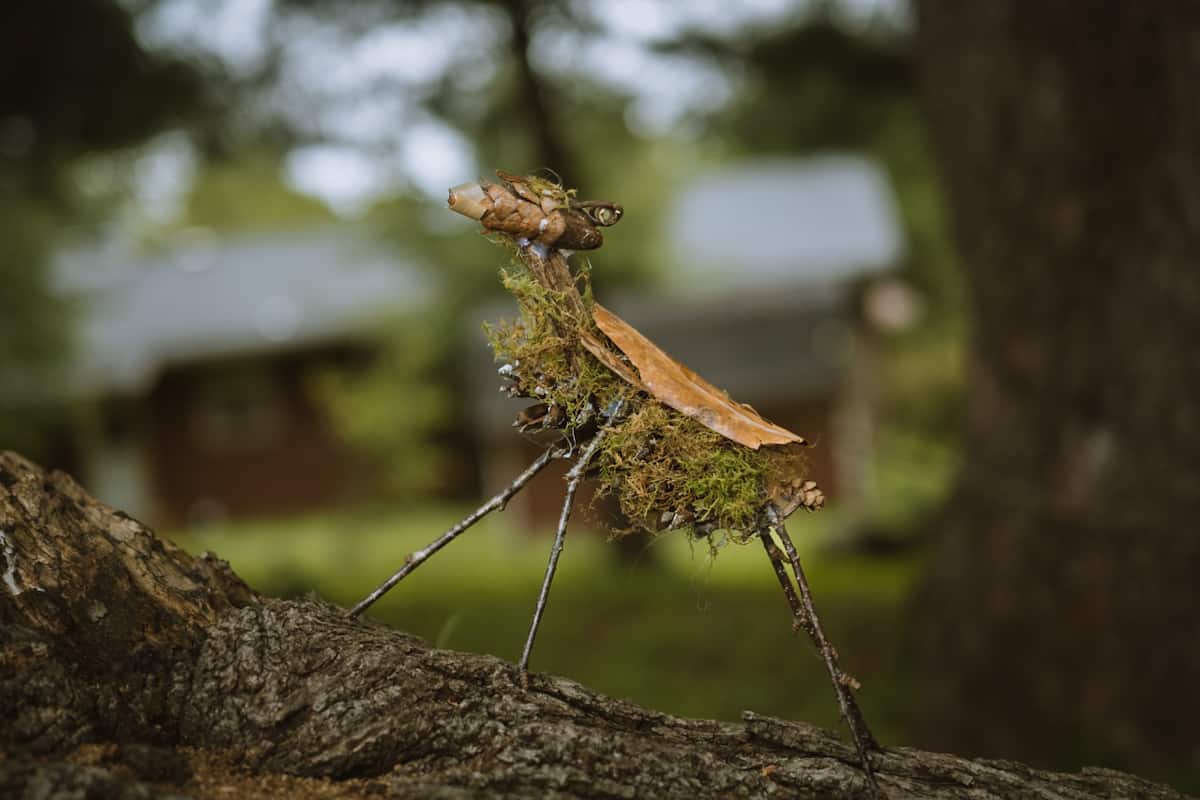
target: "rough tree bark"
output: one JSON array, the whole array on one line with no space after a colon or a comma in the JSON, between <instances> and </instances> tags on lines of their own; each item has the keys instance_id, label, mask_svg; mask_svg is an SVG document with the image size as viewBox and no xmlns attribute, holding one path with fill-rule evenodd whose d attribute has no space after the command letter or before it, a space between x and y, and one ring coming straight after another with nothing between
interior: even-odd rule
<instances>
[{"instance_id":1,"label":"rough tree bark","mask_svg":"<svg viewBox=\"0 0 1200 800\"><path fill-rule=\"evenodd\" d=\"M918 2L920 67L969 280L973 319L964 465L932 562L922 640L925 657L917 672L929 679L924 745L1034 760L1088 754L1148 768L1195 758L1200 676L1200 595L1195 584L1200 557L1200 273L1200 4L1005 0L981 3Z\"/></svg>"},{"instance_id":2,"label":"rough tree bark","mask_svg":"<svg viewBox=\"0 0 1200 800\"><path fill-rule=\"evenodd\" d=\"M739 723L679 719L599 695L566 679L535 675L528 690L521 688L512 665L490 657L438 651L405 633L349 620L344 610L318 601L279 601L257 596L215 557L193 559L124 514L95 502L63 473L47 474L12 453L0 453L0 699L6 714L0 733L0 795L7 797L147 797L165 794L200 796L643 797L861 797L866 787L853 750L832 732L748 713ZM892 798L1085 797L1181 797L1168 788L1106 770L1088 770L1072 775L1036 771L1019 763L975 760L899 748L878 755L879 779ZM215 778L205 772L215 757L227 768Z\"/></svg>"}]
</instances>

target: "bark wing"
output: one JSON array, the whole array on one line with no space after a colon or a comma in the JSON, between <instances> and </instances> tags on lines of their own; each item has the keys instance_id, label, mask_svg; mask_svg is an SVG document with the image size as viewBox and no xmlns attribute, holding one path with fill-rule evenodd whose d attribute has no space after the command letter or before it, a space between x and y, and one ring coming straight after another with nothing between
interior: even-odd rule
<instances>
[{"instance_id":1,"label":"bark wing","mask_svg":"<svg viewBox=\"0 0 1200 800\"><path fill-rule=\"evenodd\" d=\"M596 302L592 307L592 316L598 327L637 368L643 385L657 400L692 418L729 439L756 450L763 445L808 444L802 437L764 419L749 406L735 402L724 392L687 367L671 357L633 327Z\"/></svg>"}]
</instances>

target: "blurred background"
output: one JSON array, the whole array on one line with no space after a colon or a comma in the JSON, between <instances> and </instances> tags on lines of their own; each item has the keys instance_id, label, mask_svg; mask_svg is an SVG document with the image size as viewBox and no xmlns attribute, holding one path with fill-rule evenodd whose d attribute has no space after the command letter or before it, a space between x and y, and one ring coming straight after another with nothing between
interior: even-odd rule
<instances>
[{"instance_id":1,"label":"blurred background","mask_svg":"<svg viewBox=\"0 0 1200 800\"><path fill-rule=\"evenodd\" d=\"M214 550L263 593L354 602L443 529L508 482L538 450L514 435L480 326L515 312L496 279L508 256L445 208L446 187L503 170L556 175L586 198L621 202L626 214L590 259L596 294L675 356L772 419L814 440L813 469L831 504L791 526L845 667L863 682L862 705L882 741L1029 760L1046 767L1115 766L1200 789L1200 738L1190 680L1200 679L1196 590L1200 379L1197 373L1199 140L1189 81L1198 76L1195 14L1006 4L975 10L894 0L746 0L739 2L528 0L78 0L4 5L0 24L0 445L71 473L103 501L132 513L191 551ZM788 608L759 549L632 536L608 545L593 512L573 529L534 665L667 712L735 720L743 709L837 726L836 705L815 652L789 635ZM372 613L439 645L515 658L528 622L562 492L561 475L550 475L394 590Z\"/></svg>"}]
</instances>

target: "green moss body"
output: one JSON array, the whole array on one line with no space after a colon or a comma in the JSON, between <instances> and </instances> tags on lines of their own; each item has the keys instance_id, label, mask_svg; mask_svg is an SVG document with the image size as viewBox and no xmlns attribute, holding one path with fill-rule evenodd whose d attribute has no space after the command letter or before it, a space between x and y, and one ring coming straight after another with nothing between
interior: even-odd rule
<instances>
[{"instance_id":1,"label":"green moss body","mask_svg":"<svg viewBox=\"0 0 1200 800\"><path fill-rule=\"evenodd\" d=\"M598 483L598 496L614 496L629 526L615 531L614 536L640 530L656 533L671 527L698 536L724 529L737 541L756 531L771 485L804 476L805 457L800 446L746 448L631 386L596 359L580 342L579 332L586 329L603 339L589 316L578 320L559 294L540 285L519 262L512 270L501 273L504 286L517 300L521 317L485 328L497 361L509 364L510 393L528 397L565 411L564 435L569 439L594 427L596 413L623 398L622 414L598 448L589 473ZM591 307L586 272L582 273L584 306Z\"/></svg>"}]
</instances>

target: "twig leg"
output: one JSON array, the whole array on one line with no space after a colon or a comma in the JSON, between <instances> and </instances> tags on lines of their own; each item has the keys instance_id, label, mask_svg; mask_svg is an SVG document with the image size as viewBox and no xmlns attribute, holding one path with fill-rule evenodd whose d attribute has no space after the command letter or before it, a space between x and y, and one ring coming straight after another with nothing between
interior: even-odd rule
<instances>
[{"instance_id":1,"label":"twig leg","mask_svg":"<svg viewBox=\"0 0 1200 800\"><path fill-rule=\"evenodd\" d=\"M793 613L793 634L804 628L812 637L811 622L805 614L793 584L786 571L786 560L783 553L771 538L769 528L763 528L759 533L778 580Z\"/></svg>"},{"instance_id":2,"label":"twig leg","mask_svg":"<svg viewBox=\"0 0 1200 800\"><path fill-rule=\"evenodd\" d=\"M795 628L802 628L807 632L819 651L835 689L840 711L850 730L851 736L874 797L883 797L869 755L869 751L882 749L870 731L851 691L856 682L838 666L836 653L825 636L815 609L811 593L795 547L777 513L770 509L768 515L770 526L760 531L760 536L785 595L793 612ZM770 537L771 530L779 535L799 588L798 596L785 569L783 555Z\"/></svg>"},{"instance_id":3,"label":"twig leg","mask_svg":"<svg viewBox=\"0 0 1200 800\"><path fill-rule=\"evenodd\" d=\"M567 474L567 489L555 537L544 578L540 590L531 624L519 663L519 669L524 683L528 681L528 665L537 632L544 614L550 589L564 544L567 527L575 495L584 473L595 454L600 443L608 433L609 427L605 425L599 429L582 454ZM618 403L609 415L609 422L615 419L622 405Z\"/></svg>"},{"instance_id":4,"label":"twig leg","mask_svg":"<svg viewBox=\"0 0 1200 800\"><path fill-rule=\"evenodd\" d=\"M562 455L561 450L547 449L526 470L521 473L504 489L428 545L408 555L402 567L349 611L350 618L356 618L371 606L400 581L443 547L452 541L492 511L503 508L507 502L555 458Z\"/></svg>"}]
</instances>

